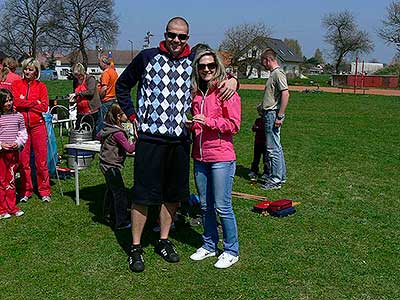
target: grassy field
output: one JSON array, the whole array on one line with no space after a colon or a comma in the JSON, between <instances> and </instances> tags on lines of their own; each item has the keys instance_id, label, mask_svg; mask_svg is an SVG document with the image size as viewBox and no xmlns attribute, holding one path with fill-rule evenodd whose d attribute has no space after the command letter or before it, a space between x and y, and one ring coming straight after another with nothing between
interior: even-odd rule
<instances>
[{"instance_id":1,"label":"grassy field","mask_svg":"<svg viewBox=\"0 0 400 300\"><path fill-rule=\"evenodd\" d=\"M213 267L214 259L194 263L187 258L201 245L201 227L185 227L174 232L171 237L182 259L179 264L168 264L154 253L152 243L158 237L147 227L144 236L146 271L140 274L131 273L128 269L124 248L129 242L130 232L116 233L99 221L99 206L105 187L96 159L90 169L81 172L81 206L74 206L74 179L63 181L64 198L54 180L52 184L54 202L47 204L40 203L36 195L29 203L19 205L26 213L24 217L0 221L0 267L1 299L257 299L366 299L400 299L400 256L399 177L400 171L399 99L395 97L322 93L318 94L292 93L282 134L282 139L288 170L288 181L281 190L266 192L250 184L246 178L252 158L253 135L250 128L256 116L255 107L262 95L260 91L241 91L243 116L241 132L236 136L237 170L234 185L235 191L267 196L272 200L286 198L302 202L295 215L281 219L261 216L251 212L253 201L234 198L233 203L238 222L240 246L240 261L228 270L218 270ZM132 159L128 158L124 172L126 186L132 187ZM53 83L49 86L50 94L68 94L53 91Z\"/></svg>"}]
</instances>

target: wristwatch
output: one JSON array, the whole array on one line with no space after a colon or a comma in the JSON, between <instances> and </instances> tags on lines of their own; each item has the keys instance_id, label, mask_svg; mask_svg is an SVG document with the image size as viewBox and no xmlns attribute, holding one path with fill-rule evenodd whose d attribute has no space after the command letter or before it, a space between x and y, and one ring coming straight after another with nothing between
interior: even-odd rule
<instances>
[{"instance_id":1,"label":"wristwatch","mask_svg":"<svg viewBox=\"0 0 400 300\"><path fill-rule=\"evenodd\" d=\"M276 118L279 120L284 120L285 118L285 114L284 114L280 116L278 114Z\"/></svg>"}]
</instances>

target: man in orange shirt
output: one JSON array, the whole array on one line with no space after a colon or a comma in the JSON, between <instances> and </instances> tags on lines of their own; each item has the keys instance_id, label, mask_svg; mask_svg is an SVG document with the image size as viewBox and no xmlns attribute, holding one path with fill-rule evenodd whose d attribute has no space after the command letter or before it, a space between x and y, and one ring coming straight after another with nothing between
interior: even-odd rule
<instances>
[{"instance_id":1,"label":"man in orange shirt","mask_svg":"<svg viewBox=\"0 0 400 300\"><path fill-rule=\"evenodd\" d=\"M109 58L105 56L101 56L99 59L99 66L103 72L100 78L99 87L99 93L102 104L100 111L102 120L104 120L108 110L115 101L116 103L116 98L115 85L118 78L118 75L114 68L111 66L111 62ZM103 127L103 122L99 122L100 131Z\"/></svg>"}]
</instances>

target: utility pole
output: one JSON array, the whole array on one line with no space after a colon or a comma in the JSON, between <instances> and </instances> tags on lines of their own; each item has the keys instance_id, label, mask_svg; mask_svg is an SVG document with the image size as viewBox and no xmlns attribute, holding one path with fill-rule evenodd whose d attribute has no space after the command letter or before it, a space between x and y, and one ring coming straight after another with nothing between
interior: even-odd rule
<instances>
[{"instance_id":1,"label":"utility pole","mask_svg":"<svg viewBox=\"0 0 400 300\"><path fill-rule=\"evenodd\" d=\"M96 47L98 59L101 57L103 50L103 48L98 45L96 45Z\"/></svg>"},{"instance_id":2,"label":"utility pole","mask_svg":"<svg viewBox=\"0 0 400 300\"><path fill-rule=\"evenodd\" d=\"M130 42L131 50L131 59L133 59L133 41L129 39L128 40L129 44Z\"/></svg>"},{"instance_id":3,"label":"utility pole","mask_svg":"<svg viewBox=\"0 0 400 300\"><path fill-rule=\"evenodd\" d=\"M150 38L154 36L149 30L146 34L146 35L144 39L143 49L150 48Z\"/></svg>"}]
</instances>

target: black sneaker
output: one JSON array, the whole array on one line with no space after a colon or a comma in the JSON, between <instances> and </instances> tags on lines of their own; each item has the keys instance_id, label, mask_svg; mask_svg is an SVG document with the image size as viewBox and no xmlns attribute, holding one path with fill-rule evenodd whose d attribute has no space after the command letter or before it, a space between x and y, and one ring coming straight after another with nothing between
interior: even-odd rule
<instances>
[{"instance_id":1,"label":"black sneaker","mask_svg":"<svg viewBox=\"0 0 400 300\"><path fill-rule=\"evenodd\" d=\"M162 258L168 262L173 263L179 262L180 258L176 251L175 247L170 240L159 240L158 244L155 247L155 252L161 256Z\"/></svg>"},{"instance_id":2,"label":"black sneaker","mask_svg":"<svg viewBox=\"0 0 400 300\"><path fill-rule=\"evenodd\" d=\"M143 250L141 247L132 247L130 251L130 256L129 254L128 261L129 267L132 272L140 272L144 271L144 267Z\"/></svg>"}]
</instances>

